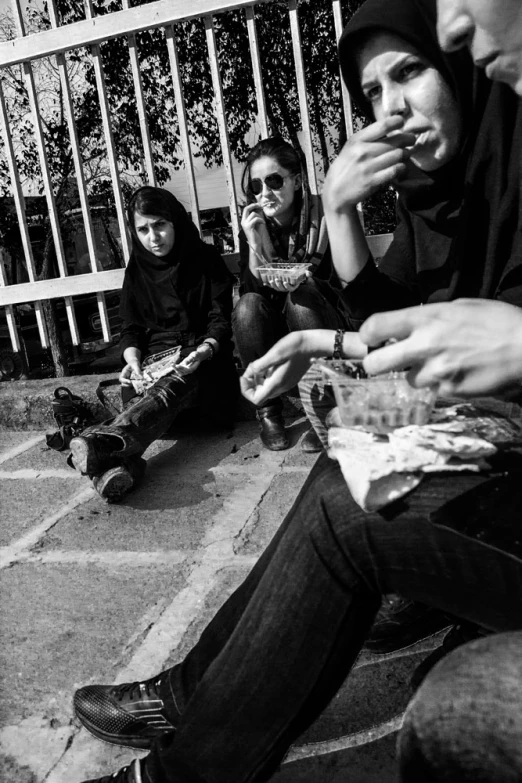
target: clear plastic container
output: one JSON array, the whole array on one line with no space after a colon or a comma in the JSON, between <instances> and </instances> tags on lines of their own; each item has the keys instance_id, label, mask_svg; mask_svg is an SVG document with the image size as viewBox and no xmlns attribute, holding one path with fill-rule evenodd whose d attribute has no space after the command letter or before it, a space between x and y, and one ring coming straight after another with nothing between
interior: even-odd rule
<instances>
[{"instance_id":1,"label":"clear plastic container","mask_svg":"<svg viewBox=\"0 0 522 783\"><path fill-rule=\"evenodd\" d=\"M307 272L313 265L310 263L273 262L269 265L258 267L261 280L264 285L269 285L274 282L287 282L293 285L301 284L307 277Z\"/></svg>"},{"instance_id":2,"label":"clear plastic container","mask_svg":"<svg viewBox=\"0 0 522 783\"><path fill-rule=\"evenodd\" d=\"M357 427L379 434L385 434L397 428L410 425L421 425L427 423L434 407L437 394L435 390L430 388L417 389L411 386L407 380L406 373L390 373L377 376L366 377L360 361L319 359L316 364L322 369L325 380L331 382L343 426L350 428Z\"/></svg>"}]
</instances>

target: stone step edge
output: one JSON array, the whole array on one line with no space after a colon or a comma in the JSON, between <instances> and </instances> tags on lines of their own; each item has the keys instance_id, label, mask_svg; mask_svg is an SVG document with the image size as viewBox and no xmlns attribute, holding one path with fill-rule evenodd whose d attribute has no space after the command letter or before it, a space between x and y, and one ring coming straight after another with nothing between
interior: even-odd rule
<instances>
[{"instance_id":1,"label":"stone step edge","mask_svg":"<svg viewBox=\"0 0 522 783\"><path fill-rule=\"evenodd\" d=\"M118 373L32 380L8 381L0 382L0 429L11 430L20 430L57 429L52 413L51 401L55 389L61 386L68 388L73 394L82 397L90 406L95 416L101 421L107 415L95 392L100 381L118 378ZM289 393L283 396L283 413L286 418L295 418L303 415L302 405L296 388ZM236 421L246 421L255 419L255 408L250 402L240 396L238 401Z\"/></svg>"}]
</instances>

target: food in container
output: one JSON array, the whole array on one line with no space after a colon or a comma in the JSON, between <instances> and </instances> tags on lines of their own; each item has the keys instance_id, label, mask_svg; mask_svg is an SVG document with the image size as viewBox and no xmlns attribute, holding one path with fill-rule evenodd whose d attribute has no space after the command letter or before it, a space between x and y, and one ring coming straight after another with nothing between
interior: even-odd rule
<instances>
[{"instance_id":1,"label":"food in container","mask_svg":"<svg viewBox=\"0 0 522 783\"><path fill-rule=\"evenodd\" d=\"M339 410L340 419L344 427L352 428L356 427L378 434L386 434L397 428L412 425L422 425L428 422L435 403L436 390L428 388L415 389L409 383L405 373L389 373L377 376L367 377L361 362L350 360L319 359L315 363L321 367L325 379L331 383Z\"/></svg>"},{"instance_id":2,"label":"food in container","mask_svg":"<svg viewBox=\"0 0 522 783\"><path fill-rule=\"evenodd\" d=\"M258 271L260 275L263 285L269 285L275 282L287 282L293 285L301 284L307 277L307 272L313 265L310 263L273 262L268 265L258 267Z\"/></svg>"}]
</instances>

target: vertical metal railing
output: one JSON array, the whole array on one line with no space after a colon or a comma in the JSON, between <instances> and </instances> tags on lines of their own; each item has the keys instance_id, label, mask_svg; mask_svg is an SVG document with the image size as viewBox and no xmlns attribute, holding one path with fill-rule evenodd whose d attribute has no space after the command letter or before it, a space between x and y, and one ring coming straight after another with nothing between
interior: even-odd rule
<instances>
[{"instance_id":1,"label":"vertical metal railing","mask_svg":"<svg viewBox=\"0 0 522 783\"><path fill-rule=\"evenodd\" d=\"M313 194L317 194L317 180L313 149L312 134L306 89L305 69L302 54L302 46L297 7L297 0L289 0L288 4L292 41L294 60L296 75L299 104L302 127L302 141L307 163L307 170L310 189Z\"/></svg>"},{"instance_id":2,"label":"vertical metal railing","mask_svg":"<svg viewBox=\"0 0 522 783\"><path fill-rule=\"evenodd\" d=\"M136 37L133 33L127 36L133 81L144 155L144 165L147 176L148 184L154 186L156 185L156 180L152 148L141 76L140 67ZM122 6L124 10L130 8L129 0L122 0Z\"/></svg>"},{"instance_id":3,"label":"vertical metal railing","mask_svg":"<svg viewBox=\"0 0 522 783\"><path fill-rule=\"evenodd\" d=\"M120 177L110 115L110 109L108 100L100 44L93 44L91 48L96 84L100 107L108 160L112 183L116 210L125 263L129 261L130 253L129 239L126 228L125 211ZM92 0L85 0L86 18L90 19L94 17Z\"/></svg>"},{"instance_id":4,"label":"vertical metal railing","mask_svg":"<svg viewBox=\"0 0 522 783\"><path fill-rule=\"evenodd\" d=\"M183 93L183 89L174 26L170 25L166 29L166 39L172 78L180 137L185 166L189 196L189 202L192 218L200 233L201 229L199 206L190 140L187 115Z\"/></svg>"},{"instance_id":5,"label":"vertical metal railing","mask_svg":"<svg viewBox=\"0 0 522 783\"><path fill-rule=\"evenodd\" d=\"M261 127L261 135L263 139L269 136L269 126L266 105L266 101L262 74L261 61L257 31L255 20L255 10L253 6L246 9L246 18L252 64L254 81L256 95L258 120Z\"/></svg>"},{"instance_id":6,"label":"vertical metal railing","mask_svg":"<svg viewBox=\"0 0 522 783\"><path fill-rule=\"evenodd\" d=\"M9 119L2 84L0 81L0 113L3 132L5 150L7 159L21 239L30 283L35 283L37 278L35 263L31 244L25 208L25 202L17 166L10 128ZM35 312L40 341L44 348L48 348L49 342L41 301L36 301L35 306ZM20 351L20 344L17 332L13 308L7 308L7 319L13 350ZM3 276L1 285L5 285L5 277Z\"/></svg>"},{"instance_id":7,"label":"vertical metal railing","mask_svg":"<svg viewBox=\"0 0 522 783\"><path fill-rule=\"evenodd\" d=\"M91 271L96 274L101 268L97 260L96 242L87 193L87 188L83 168L83 163L74 115L74 106L67 66L66 55L59 52L56 57L63 94L71 149L82 214ZM102 328L102 333L105 341L110 341L111 335L105 298L103 292L97 292L97 302ZM58 29L59 24L58 15L56 7L56 0L48 0L48 11L52 28Z\"/></svg>"},{"instance_id":8,"label":"vertical metal railing","mask_svg":"<svg viewBox=\"0 0 522 783\"><path fill-rule=\"evenodd\" d=\"M31 112L41 170L44 191L47 203L50 224L60 277L66 277L68 273L59 223L59 219L56 204L46 150L44 134L39 107L38 96L31 63L24 62L22 66ZM80 341L78 328L71 296L64 297L69 327L73 344L78 345ZM25 37L25 30L20 0L12 0L12 6L16 30L20 37Z\"/></svg>"},{"instance_id":9,"label":"vertical metal railing","mask_svg":"<svg viewBox=\"0 0 522 783\"><path fill-rule=\"evenodd\" d=\"M215 111L218 126L224 165L227 190L229 198L230 214L235 250L238 251L239 217L237 199L233 171L232 156L230 150L227 127L218 57L214 24L212 16L206 16L205 21L205 31L210 63L211 74L214 93Z\"/></svg>"}]
</instances>

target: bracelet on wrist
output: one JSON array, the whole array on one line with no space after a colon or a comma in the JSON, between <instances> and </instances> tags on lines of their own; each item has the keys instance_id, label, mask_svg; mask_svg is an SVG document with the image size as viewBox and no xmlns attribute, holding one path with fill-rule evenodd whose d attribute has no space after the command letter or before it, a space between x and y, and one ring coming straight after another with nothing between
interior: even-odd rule
<instances>
[{"instance_id":1,"label":"bracelet on wrist","mask_svg":"<svg viewBox=\"0 0 522 783\"><path fill-rule=\"evenodd\" d=\"M345 330L341 329L337 329L335 334L334 343L334 348L332 358L336 360L340 360L344 358L343 349L343 341Z\"/></svg>"},{"instance_id":2,"label":"bracelet on wrist","mask_svg":"<svg viewBox=\"0 0 522 783\"><path fill-rule=\"evenodd\" d=\"M210 350L210 355L208 358L209 360L214 358L215 352L215 348L213 344L209 341L208 340L204 340L201 344L201 346L206 345Z\"/></svg>"}]
</instances>

